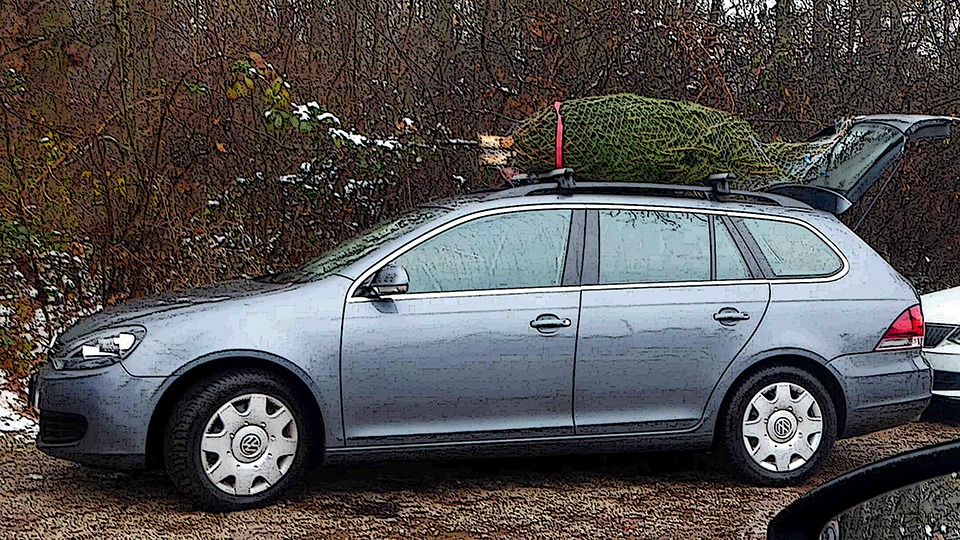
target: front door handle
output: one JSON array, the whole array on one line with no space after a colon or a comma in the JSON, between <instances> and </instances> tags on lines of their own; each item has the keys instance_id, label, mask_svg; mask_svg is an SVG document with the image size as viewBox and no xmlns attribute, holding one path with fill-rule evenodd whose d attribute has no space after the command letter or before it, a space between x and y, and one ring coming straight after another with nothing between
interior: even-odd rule
<instances>
[{"instance_id":1,"label":"front door handle","mask_svg":"<svg viewBox=\"0 0 960 540\"><path fill-rule=\"evenodd\" d=\"M529 323L531 327L541 331L547 331L551 329L555 329L568 327L572 324L570 318L565 318L561 319L555 315L549 314L544 314L539 316L534 320Z\"/></svg>"},{"instance_id":2,"label":"front door handle","mask_svg":"<svg viewBox=\"0 0 960 540\"><path fill-rule=\"evenodd\" d=\"M750 317L748 313L740 311L734 308L724 308L713 315L713 318L722 324L727 325L732 325L739 321L748 320Z\"/></svg>"}]
</instances>

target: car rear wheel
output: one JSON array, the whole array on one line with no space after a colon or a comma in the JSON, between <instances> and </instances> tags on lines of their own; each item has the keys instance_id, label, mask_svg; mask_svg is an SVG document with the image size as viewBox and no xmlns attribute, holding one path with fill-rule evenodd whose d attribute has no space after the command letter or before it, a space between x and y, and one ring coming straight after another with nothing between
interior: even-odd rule
<instances>
[{"instance_id":1,"label":"car rear wheel","mask_svg":"<svg viewBox=\"0 0 960 540\"><path fill-rule=\"evenodd\" d=\"M205 509L216 511L234 510L260 506L272 501L302 474L309 451L312 430L301 404L302 400L284 381L269 372L258 370L248 370L219 375L202 381L191 389L176 406L168 421L164 446L165 465L172 480L189 498Z\"/></svg>"},{"instance_id":2,"label":"car rear wheel","mask_svg":"<svg viewBox=\"0 0 960 540\"><path fill-rule=\"evenodd\" d=\"M798 368L782 366L764 369L753 375L736 388L723 417L718 420L721 428L721 446L735 472L746 481L760 486L781 486L801 483L817 472L834 444L837 431L836 413L832 399L824 387L814 376Z\"/></svg>"}]
</instances>

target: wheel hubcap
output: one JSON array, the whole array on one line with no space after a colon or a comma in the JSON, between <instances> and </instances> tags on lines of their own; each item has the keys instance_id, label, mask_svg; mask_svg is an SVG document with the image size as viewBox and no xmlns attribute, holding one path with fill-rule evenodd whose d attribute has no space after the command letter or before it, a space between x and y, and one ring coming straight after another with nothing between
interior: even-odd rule
<instances>
[{"instance_id":1,"label":"wheel hubcap","mask_svg":"<svg viewBox=\"0 0 960 540\"><path fill-rule=\"evenodd\" d=\"M207 478L222 491L234 495L253 495L264 491L279 481L289 471L298 450L298 435L296 423L290 411L277 399L267 395L253 393L234 398L218 409L207 422L200 447L200 456Z\"/></svg>"},{"instance_id":2,"label":"wheel hubcap","mask_svg":"<svg viewBox=\"0 0 960 540\"><path fill-rule=\"evenodd\" d=\"M820 406L815 398L801 386L791 383L774 383L760 390L749 402L742 421L743 442L748 453L754 461L766 470L781 472L794 470L802 466L812 458L820 444L823 426Z\"/></svg>"}]
</instances>

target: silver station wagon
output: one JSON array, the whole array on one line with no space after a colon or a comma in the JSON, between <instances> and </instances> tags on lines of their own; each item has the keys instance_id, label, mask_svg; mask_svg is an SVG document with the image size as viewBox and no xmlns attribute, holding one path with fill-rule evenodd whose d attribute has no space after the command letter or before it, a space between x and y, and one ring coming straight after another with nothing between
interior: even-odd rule
<instances>
[{"instance_id":1,"label":"silver station wagon","mask_svg":"<svg viewBox=\"0 0 960 540\"><path fill-rule=\"evenodd\" d=\"M724 453L731 468L749 483L773 486L802 482L819 468L836 440L912 421L926 408L931 395L931 370L921 355L924 327L917 294L909 283L835 217L876 181L886 164L867 164L866 171L820 185L774 187L764 193L729 191L719 179L712 187L571 182L568 170L526 185L437 202L378 226L296 270L113 306L72 326L56 340L48 362L31 379L31 400L40 413L39 447L48 454L86 464L122 468L165 467L176 485L200 507L222 511L261 505L277 497L312 463L342 460L714 448ZM873 118L877 129L899 130L882 142L898 152L910 134L934 121L926 117Z\"/></svg>"}]
</instances>

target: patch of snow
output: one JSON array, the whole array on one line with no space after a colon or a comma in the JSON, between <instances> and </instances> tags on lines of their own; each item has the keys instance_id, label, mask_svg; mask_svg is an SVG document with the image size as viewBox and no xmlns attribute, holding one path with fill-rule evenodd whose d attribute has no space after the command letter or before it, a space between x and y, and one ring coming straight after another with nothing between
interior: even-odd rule
<instances>
[{"instance_id":1,"label":"patch of snow","mask_svg":"<svg viewBox=\"0 0 960 540\"><path fill-rule=\"evenodd\" d=\"M332 123L339 126L341 123L337 117L331 113L325 112L317 117L316 121L321 122L329 121Z\"/></svg>"},{"instance_id":2,"label":"patch of snow","mask_svg":"<svg viewBox=\"0 0 960 540\"><path fill-rule=\"evenodd\" d=\"M302 105L294 105L294 114L298 115L301 121L308 121L311 117L311 113L308 106Z\"/></svg>"},{"instance_id":3,"label":"patch of snow","mask_svg":"<svg viewBox=\"0 0 960 540\"><path fill-rule=\"evenodd\" d=\"M218 207L220 206L220 202L216 200L208 200L207 202L207 206L213 208Z\"/></svg>"},{"instance_id":4,"label":"patch of snow","mask_svg":"<svg viewBox=\"0 0 960 540\"><path fill-rule=\"evenodd\" d=\"M297 184L300 180L299 175L287 175L279 177L278 180L280 183L287 184Z\"/></svg>"},{"instance_id":5,"label":"patch of snow","mask_svg":"<svg viewBox=\"0 0 960 540\"><path fill-rule=\"evenodd\" d=\"M356 146L364 146L368 139L362 135L350 132L335 128L331 128L329 131L332 136L349 141Z\"/></svg>"},{"instance_id":6,"label":"patch of snow","mask_svg":"<svg viewBox=\"0 0 960 540\"><path fill-rule=\"evenodd\" d=\"M7 380L4 372L0 370L0 432L5 432L24 433L32 437L36 436L38 429L37 424L32 420L20 414L26 406L23 401L16 393L2 388L6 386Z\"/></svg>"},{"instance_id":7,"label":"patch of snow","mask_svg":"<svg viewBox=\"0 0 960 540\"><path fill-rule=\"evenodd\" d=\"M402 144L398 141L394 139L385 139L387 140L376 139L374 142L376 146L382 147L388 150L393 151L397 150L402 149Z\"/></svg>"}]
</instances>

